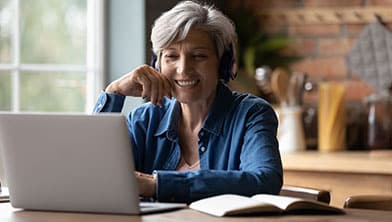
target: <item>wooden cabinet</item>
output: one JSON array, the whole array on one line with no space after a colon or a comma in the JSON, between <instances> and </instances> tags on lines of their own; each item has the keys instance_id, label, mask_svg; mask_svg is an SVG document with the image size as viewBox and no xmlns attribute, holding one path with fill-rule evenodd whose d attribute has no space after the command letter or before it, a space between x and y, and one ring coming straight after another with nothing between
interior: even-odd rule
<instances>
[{"instance_id":1,"label":"wooden cabinet","mask_svg":"<svg viewBox=\"0 0 392 222\"><path fill-rule=\"evenodd\" d=\"M328 190L331 192L331 205L342 207L345 199L349 196L363 194L392 194L392 152L386 151L384 152L340 152L332 153L306 152L290 154L283 154L282 157L284 172L284 183L287 185L292 185L316 188Z\"/></svg>"}]
</instances>

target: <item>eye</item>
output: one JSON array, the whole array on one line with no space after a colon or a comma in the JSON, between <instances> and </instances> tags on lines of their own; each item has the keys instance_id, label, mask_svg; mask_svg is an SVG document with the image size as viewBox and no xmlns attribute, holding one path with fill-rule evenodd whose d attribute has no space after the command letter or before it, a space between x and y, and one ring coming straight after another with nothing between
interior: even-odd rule
<instances>
[{"instance_id":1,"label":"eye","mask_svg":"<svg viewBox=\"0 0 392 222\"><path fill-rule=\"evenodd\" d=\"M169 54L164 54L164 57L167 58L171 59L179 57L178 56L178 55L174 53L167 53Z\"/></svg>"},{"instance_id":2,"label":"eye","mask_svg":"<svg viewBox=\"0 0 392 222\"><path fill-rule=\"evenodd\" d=\"M194 53L193 58L198 59L204 59L208 57L206 54L195 54Z\"/></svg>"}]
</instances>

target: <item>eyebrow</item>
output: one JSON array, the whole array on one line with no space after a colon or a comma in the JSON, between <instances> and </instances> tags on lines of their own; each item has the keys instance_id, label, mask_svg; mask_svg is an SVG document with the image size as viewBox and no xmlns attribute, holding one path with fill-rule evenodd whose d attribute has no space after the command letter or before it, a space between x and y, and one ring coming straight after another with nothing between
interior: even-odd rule
<instances>
[{"instance_id":1,"label":"eyebrow","mask_svg":"<svg viewBox=\"0 0 392 222\"><path fill-rule=\"evenodd\" d=\"M198 47L192 48L190 49L193 50L214 50L207 47L199 46ZM177 48L171 47L167 48L162 50L177 50Z\"/></svg>"}]
</instances>

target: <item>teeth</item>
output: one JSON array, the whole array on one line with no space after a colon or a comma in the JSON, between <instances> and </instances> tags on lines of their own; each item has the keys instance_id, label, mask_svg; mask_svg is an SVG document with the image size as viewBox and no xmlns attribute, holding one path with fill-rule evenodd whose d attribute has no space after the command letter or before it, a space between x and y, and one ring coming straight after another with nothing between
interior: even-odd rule
<instances>
[{"instance_id":1,"label":"teeth","mask_svg":"<svg viewBox=\"0 0 392 222\"><path fill-rule=\"evenodd\" d=\"M198 82L196 80L190 81L178 81L180 80L176 81L178 85L183 86L188 86L196 84Z\"/></svg>"}]
</instances>

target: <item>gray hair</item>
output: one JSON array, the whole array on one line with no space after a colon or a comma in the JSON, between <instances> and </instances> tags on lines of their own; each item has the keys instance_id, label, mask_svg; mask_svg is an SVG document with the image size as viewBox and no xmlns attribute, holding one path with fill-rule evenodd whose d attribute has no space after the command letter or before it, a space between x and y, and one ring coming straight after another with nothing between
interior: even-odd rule
<instances>
[{"instance_id":1,"label":"gray hair","mask_svg":"<svg viewBox=\"0 0 392 222\"><path fill-rule=\"evenodd\" d=\"M162 14L155 22L152 29L151 38L153 51L158 57L158 63L160 60L160 55L162 50L166 48L175 41L180 41L186 38L191 29L195 27L199 28L211 34L211 36L215 45L218 58L220 59L226 50L232 50L235 61L237 36L233 22L221 12L210 5L203 5L193 1L184 1L179 3L170 10Z\"/></svg>"}]
</instances>

